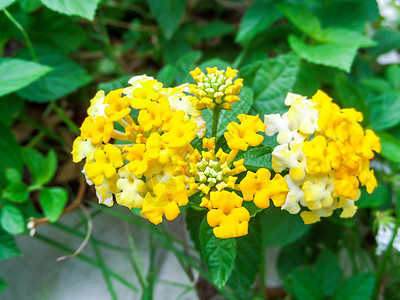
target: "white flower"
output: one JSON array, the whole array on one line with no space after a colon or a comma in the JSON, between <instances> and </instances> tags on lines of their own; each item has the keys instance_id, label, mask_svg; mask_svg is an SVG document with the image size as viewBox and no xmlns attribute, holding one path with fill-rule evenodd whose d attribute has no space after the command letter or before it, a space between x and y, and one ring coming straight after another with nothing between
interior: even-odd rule
<instances>
[{"instance_id":1,"label":"white flower","mask_svg":"<svg viewBox=\"0 0 400 300\"><path fill-rule=\"evenodd\" d=\"M305 196L303 190L301 189L302 181L300 184L294 181L290 176L291 175L287 175L284 177L288 185L289 191L287 195L285 203L283 204L281 208L287 210L289 213L294 214L298 213L300 211L300 207L299 203L300 203L305 206L306 205Z\"/></svg>"},{"instance_id":2,"label":"white flower","mask_svg":"<svg viewBox=\"0 0 400 300\"><path fill-rule=\"evenodd\" d=\"M377 245L376 252L377 255L381 255L388 248L393 237L395 227L396 227L394 222L390 222L385 224L380 224L376 238ZM393 245L393 246L399 253L400 251L400 232L398 229L394 238Z\"/></svg>"},{"instance_id":3,"label":"white flower","mask_svg":"<svg viewBox=\"0 0 400 300\"><path fill-rule=\"evenodd\" d=\"M103 90L99 90L94 97L90 100L91 104L87 111L88 115L93 117L94 118L101 116L105 117L106 116L104 112L105 108L110 105L109 104L105 104L103 103L105 96L105 94Z\"/></svg>"},{"instance_id":4,"label":"white flower","mask_svg":"<svg viewBox=\"0 0 400 300\"><path fill-rule=\"evenodd\" d=\"M278 132L277 139L278 144L287 144L293 141L303 141L307 136L303 134L299 133L298 129L288 120L287 115L289 113L283 113L282 117L278 114L270 114L264 116L264 122L266 126L265 132L267 136L271 136Z\"/></svg>"},{"instance_id":5,"label":"white flower","mask_svg":"<svg viewBox=\"0 0 400 300\"><path fill-rule=\"evenodd\" d=\"M110 184L114 184L111 181L106 178L104 178L104 180L103 184L99 186L95 186L96 191L96 195L98 199L100 204L103 204L110 207L111 206L112 206L114 202L113 199L113 192L111 188L110 190Z\"/></svg>"},{"instance_id":6,"label":"white flower","mask_svg":"<svg viewBox=\"0 0 400 300\"><path fill-rule=\"evenodd\" d=\"M285 168L290 168L290 175L295 181L303 180L306 174L306 158L302 150L303 143L293 142L289 144L278 145L272 153L272 165L273 169L277 172L282 172Z\"/></svg>"},{"instance_id":7,"label":"white flower","mask_svg":"<svg viewBox=\"0 0 400 300\"><path fill-rule=\"evenodd\" d=\"M314 107L317 103L304 99L297 99L291 102L290 108L288 111L287 117L290 122L296 126L296 127L301 133L309 135L314 133L318 126L317 122L319 113Z\"/></svg>"},{"instance_id":8,"label":"white flower","mask_svg":"<svg viewBox=\"0 0 400 300\"><path fill-rule=\"evenodd\" d=\"M147 81L153 81L153 86L152 86L154 90L158 90L162 88L163 84L154 79L153 77L145 75L138 75L140 76L135 76L129 79L128 83L132 85L131 86L124 89L123 93L129 98L133 98L133 94L132 96L133 91L137 88L142 88L143 86L142 84Z\"/></svg>"}]
</instances>

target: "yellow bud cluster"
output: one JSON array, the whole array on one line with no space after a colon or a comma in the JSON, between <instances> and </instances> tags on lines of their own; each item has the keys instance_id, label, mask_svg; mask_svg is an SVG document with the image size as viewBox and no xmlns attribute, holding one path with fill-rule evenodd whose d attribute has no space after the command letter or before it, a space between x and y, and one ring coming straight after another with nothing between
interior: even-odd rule
<instances>
[{"instance_id":1,"label":"yellow bud cluster","mask_svg":"<svg viewBox=\"0 0 400 300\"><path fill-rule=\"evenodd\" d=\"M240 89L243 85L243 79L240 78L233 81L238 71L227 67L227 71L219 70L216 67L212 68L207 68L207 75L205 74L198 68L190 72L191 75L197 84L190 84L190 92L195 96L190 99L197 109L206 109L204 108L212 109L216 106L226 110L230 109L233 103L240 100L238 96L240 92Z\"/></svg>"},{"instance_id":2,"label":"yellow bud cluster","mask_svg":"<svg viewBox=\"0 0 400 300\"><path fill-rule=\"evenodd\" d=\"M331 98L320 90L310 99L289 93L285 102L290 107L287 113L281 115L265 115L265 123L267 127L266 134L271 135L277 132L280 145L275 148L272 154L272 165L275 171L280 172L287 168L289 169L289 174L285 176L290 190L282 207L292 213L298 213L301 205L307 208L301 215L305 223L313 223L319 221L321 217L326 217L331 215L335 209L342 208L341 217L352 217L355 213L357 208L354 203L360 196L359 185L366 186L367 192L371 193L377 185L373 171L369 167L369 160L374 157L374 152L380 152L380 146L379 139L371 129L364 130L359 123L362 119L362 114L353 109L342 109L333 102Z\"/></svg>"},{"instance_id":3,"label":"yellow bud cluster","mask_svg":"<svg viewBox=\"0 0 400 300\"><path fill-rule=\"evenodd\" d=\"M257 116L242 115L237 116L241 124L234 122L228 124L225 136L230 152L226 153L220 148L215 154L215 138L207 139L203 137L203 148L207 150L200 153L196 148L189 157L190 162L186 181L191 192L201 191L202 199L200 206L208 209L207 219L208 223L213 229L215 236L221 238L239 237L247 234L250 217L249 211L243 205L243 201L253 201L256 206L261 209L267 208L271 198L276 206L282 205L288 191L286 182L279 173L271 180L271 173L266 169L259 169L256 174L249 171L239 184L235 184L238 179L236 175L247 171L244 165L244 159L234 160L240 150L247 150L248 146L258 146L263 141L264 137L256 132L265 130L265 126Z\"/></svg>"}]
</instances>

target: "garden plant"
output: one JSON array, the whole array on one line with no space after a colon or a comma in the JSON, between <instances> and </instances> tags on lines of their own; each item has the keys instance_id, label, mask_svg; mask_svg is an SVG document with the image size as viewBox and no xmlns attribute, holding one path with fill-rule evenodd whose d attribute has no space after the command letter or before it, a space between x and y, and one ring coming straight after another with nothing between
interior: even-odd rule
<instances>
[{"instance_id":1,"label":"garden plant","mask_svg":"<svg viewBox=\"0 0 400 300\"><path fill-rule=\"evenodd\" d=\"M400 298L400 230L400 53L400 4L396 1L350 0L256 1L136 0L0 0L0 184L0 260L15 260L24 255L17 243L23 239L36 239L65 253L57 260L65 265L72 259L91 266L105 278L96 284L106 286L109 293L104 299L121 299L119 284L131 290L134 299L158 299L154 289L159 283L177 286L181 291L164 299L314 299L355 300ZM142 242L128 234L125 248L94 233L96 218L109 214L113 221L147 233L146 256L137 248ZM160 279L157 259L161 248L173 254L180 269L187 277L185 283L177 282L172 272L168 282ZM103 250L125 257L132 266L133 276L121 275L109 264ZM42 234L45 226L78 237L82 243L78 247L67 244L56 235ZM0 292L11 296L15 278L7 278L0 268ZM273 264L279 285L271 287L268 264ZM68 215L76 215L80 220L78 225L62 221ZM271 259L271 248L279 254Z\"/></svg>"}]
</instances>

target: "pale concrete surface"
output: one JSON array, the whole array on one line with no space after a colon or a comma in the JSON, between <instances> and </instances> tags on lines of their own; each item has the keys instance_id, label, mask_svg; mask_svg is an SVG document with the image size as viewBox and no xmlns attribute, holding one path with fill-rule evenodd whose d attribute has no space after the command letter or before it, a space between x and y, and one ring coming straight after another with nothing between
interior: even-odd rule
<instances>
[{"instance_id":1,"label":"pale concrete surface","mask_svg":"<svg viewBox=\"0 0 400 300\"><path fill-rule=\"evenodd\" d=\"M61 263L55 262L58 257L69 254L50 245L38 239L27 236L21 236L16 239L25 257L11 259L0 262L0 276L8 282L9 286L4 292L0 294L0 299L11 300L29 299L38 300L92 300L109 300L111 297L101 271L76 258ZM109 215L103 213L93 219L93 236L114 245L129 248L126 227L130 231L135 241L143 268L147 271L149 250L148 245L150 232L132 224L125 224L121 221ZM190 282L173 254L161 248L157 250L156 263L159 279L190 285ZM128 253L100 248L105 264L109 268L140 289L137 278L127 257ZM76 249L83 240L52 226L46 224L38 227L37 232L71 248ZM154 299L167 300L176 299L185 288L168 284L163 281L157 281L154 292ZM119 299L140 299L140 293L135 293L130 289L116 280L112 279L113 285ZM79 223L81 216L79 212L74 212L62 217L61 222L73 226ZM82 253L96 260L91 244L90 243ZM198 299L193 290L178 299ZM179 221L169 223L168 227L179 227ZM169 228L171 232L179 233L178 228ZM86 224L80 228L83 233L86 229Z\"/></svg>"}]
</instances>

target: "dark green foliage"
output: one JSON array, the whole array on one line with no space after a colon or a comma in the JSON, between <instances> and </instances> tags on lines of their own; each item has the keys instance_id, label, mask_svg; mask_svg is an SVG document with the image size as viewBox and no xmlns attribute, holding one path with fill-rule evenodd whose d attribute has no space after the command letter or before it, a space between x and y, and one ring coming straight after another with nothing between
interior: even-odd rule
<instances>
[{"instance_id":1,"label":"dark green foliage","mask_svg":"<svg viewBox=\"0 0 400 300\"><path fill-rule=\"evenodd\" d=\"M387 26L375 0L278 1L262 0L249 1L129 0L0 0L0 261L22 255L14 241L13 235L26 233L29 217L47 217L55 227L69 199L73 199L81 175L79 169L73 178L68 178L71 146L85 115L89 102L99 88L108 91L127 86L130 76L145 74L155 77L167 87L193 82L189 72L199 66L204 72L206 67L224 69L228 66L239 70L238 77L245 79L239 102L234 103L231 111L222 111L217 132L217 147L229 151L223 134L229 122L235 121L238 114L258 114L262 121L265 114L287 112L284 100L288 91L310 97L320 88L344 108L354 108L363 113L363 126L375 130L383 148L371 164L379 186L369 195L362 186L356 218L342 219L339 212L317 224L305 226L299 214L293 215L272 205L263 212L250 201L242 204L250 211L249 234L241 238L221 240L215 237L206 221L207 210L198 206L202 200L200 194L193 195L188 206L181 208L194 247L183 245L201 254L201 262L175 245L176 239L156 227L110 210L103 210L138 226L144 226L161 240L160 244L173 252L185 270L190 266L227 298L248 299L263 295L264 275L263 257L266 247L282 247L277 262L277 269L288 299L310 299L359 300L379 298L399 299L400 282L397 275L400 264L398 254L389 249L386 256L375 257L376 212L399 212L400 132L400 67L398 63L380 64L381 55L400 50L399 21ZM239 152L235 159L245 159L244 165L252 172L260 168L272 169L271 154L276 144L276 136L265 137L263 145ZM117 298L109 276L136 290L134 286L107 268L98 252L96 260L85 256L79 256L102 271L112 298ZM151 297L157 274L153 259L149 275L142 274L143 298ZM211 136L212 111L204 110L203 115L207 123L206 138ZM197 137L191 144L202 152L202 141ZM70 248L42 237L46 241L72 253ZM8 284L0 277L0 293ZM139 260L135 256L134 267L140 274ZM152 258L159 244L153 243Z\"/></svg>"}]
</instances>

